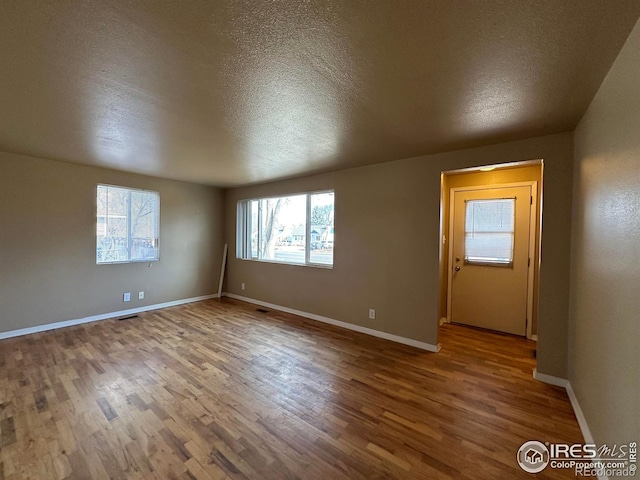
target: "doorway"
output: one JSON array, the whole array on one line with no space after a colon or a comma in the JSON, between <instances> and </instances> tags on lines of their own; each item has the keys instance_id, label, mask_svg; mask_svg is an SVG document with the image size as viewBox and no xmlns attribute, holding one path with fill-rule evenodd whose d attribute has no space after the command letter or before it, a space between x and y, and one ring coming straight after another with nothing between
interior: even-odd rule
<instances>
[{"instance_id":1,"label":"doorway","mask_svg":"<svg viewBox=\"0 0 640 480\"><path fill-rule=\"evenodd\" d=\"M537 339L537 302L540 253L542 174L543 160L531 161L443 172L441 205L440 306L441 323L455 323Z\"/></svg>"},{"instance_id":2,"label":"doorway","mask_svg":"<svg viewBox=\"0 0 640 480\"><path fill-rule=\"evenodd\" d=\"M531 224L534 217L534 196L537 192L536 182L515 184L452 188L450 196L450 264L448 307L451 322L522 336L526 336L528 323L532 310L532 296L529 291L531 266L530 257L535 237Z\"/></svg>"}]
</instances>

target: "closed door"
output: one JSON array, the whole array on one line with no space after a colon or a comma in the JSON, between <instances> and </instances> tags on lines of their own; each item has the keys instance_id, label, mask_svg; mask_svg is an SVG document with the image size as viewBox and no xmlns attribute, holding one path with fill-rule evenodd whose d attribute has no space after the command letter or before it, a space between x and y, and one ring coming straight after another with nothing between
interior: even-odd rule
<instances>
[{"instance_id":1,"label":"closed door","mask_svg":"<svg viewBox=\"0 0 640 480\"><path fill-rule=\"evenodd\" d=\"M452 195L453 221L451 275L450 317L452 322L479 327L522 336L526 334L527 322L530 222L532 198L531 185L495 188L479 188L475 190L454 191Z\"/></svg>"}]
</instances>

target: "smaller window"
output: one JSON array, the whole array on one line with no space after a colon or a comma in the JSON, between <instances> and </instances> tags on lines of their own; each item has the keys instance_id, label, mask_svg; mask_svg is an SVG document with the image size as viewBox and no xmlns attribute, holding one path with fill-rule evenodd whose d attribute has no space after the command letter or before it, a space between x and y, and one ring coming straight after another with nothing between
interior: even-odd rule
<instances>
[{"instance_id":1,"label":"smaller window","mask_svg":"<svg viewBox=\"0 0 640 480\"><path fill-rule=\"evenodd\" d=\"M490 265L511 266L513 262L515 218L515 198L501 199L473 200L466 201L465 220L465 263Z\"/></svg>"},{"instance_id":2,"label":"smaller window","mask_svg":"<svg viewBox=\"0 0 640 480\"><path fill-rule=\"evenodd\" d=\"M98 264L109 263L143 262L159 260L159 192L147 191L107 185L98 185L97 189L96 258Z\"/></svg>"}]
</instances>

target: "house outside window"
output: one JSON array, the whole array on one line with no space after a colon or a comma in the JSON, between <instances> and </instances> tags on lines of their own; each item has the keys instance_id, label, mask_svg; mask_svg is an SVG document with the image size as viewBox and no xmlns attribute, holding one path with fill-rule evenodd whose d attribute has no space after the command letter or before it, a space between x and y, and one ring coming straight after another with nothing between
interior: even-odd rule
<instances>
[{"instance_id":1,"label":"house outside window","mask_svg":"<svg viewBox=\"0 0 640 480\"><path fill-rule=\"evenodd\" d=\"M244 200L238 201L237 257L243 259L302 265L308 265L329 267L333 266L334 233L334 191L323 191L286 196Z\"/></svg>"}]
</instances>

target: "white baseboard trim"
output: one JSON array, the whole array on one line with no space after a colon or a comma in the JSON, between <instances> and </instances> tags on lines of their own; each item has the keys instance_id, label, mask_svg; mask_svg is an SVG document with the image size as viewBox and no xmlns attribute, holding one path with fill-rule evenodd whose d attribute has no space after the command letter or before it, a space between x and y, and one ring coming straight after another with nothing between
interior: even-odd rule
<instances>
[{"instance_id":1,"label":"white baseboard trim","mask_svg":"<svg viewBox=\"0 0 640 480\"><path fill-rule=\"evenodd\" d=\"M254 304L292 314L347 329L407 345L431 352L437 353L440 349L440 345L435 345L384 332L322 316L285 307L226 292L224 292L223 296Z\"/></svg>"},{"instance_id":2,"label":"white baseboard trim","mask_svg":"<svg viewBox=\"0 0 640 480\"><path fill-rule=\"evenodd\" d=\"M544 383L545 383L565 388L566 389L569 384L569 380L541 373L537 372L537 368L534 368L533 373L533 378Z\"/></svg>"},{"instance_id":3,"label":"white baseboard trim","mask_svg":"<svg viewBox=\"0 0 640 480\"><path fill-rule=\"evenodd\" d=\"M577 398L569 380L541 373L534 369L533 374L533 378L542 382L565 388L584 439L584 443L596 444L588 426L587 421L580 406ZM597 477L601 480L607 480L607 477Z\"/></svg>"},{"instance_id":4,"label":"white baseboard trim","mask_svg":"<svg viewBox=\"0 0 640 480\"><path fill-rule=\"evenodd\" d=\"M537 334L532 334L530 338L532 340L537 342L538 341L538 337Z\"/></svg>"},{"instance_id":5,"label":"white baseboard trim","mask_svg":"<svg viewBox=\"0 0 640 480\"><path fill-rule=\"evenodd\" d=\"M10 338L36 333L67 327L92 322L135 314L147 311L170 307L209 299L218 298L217 293L208 295L183 299L151 305L97 315L76 319L63 321L4 332L0 332L0 340Z\"/></svg>"},{"instance_id":6,"label":"white baseboard trim","mask_svg":"<svg viewBox=\"0 0 640 480\"><path fill-rule=\"evenodd\" d=\"M585 443L590 444L596 444L593 437L588 426L586 418L580 406L576 395L569 381L567 382L566 390L569 398L581 431ZM600 475L597 475L598 480L609 480L609 477Z\"/></svg>"},{"instance_id":7,"label":"white baseboard trim","mask_svg":"<svg viewBox=\"0 0 640 480\"><path fill-rule=\"evenodd\" d=\"M585 441L585 443L589 443L594 444L595 442L588 426L587 422L571 384L567 382L566 390L578 422Z\"/></svg>"}]
</instances>

